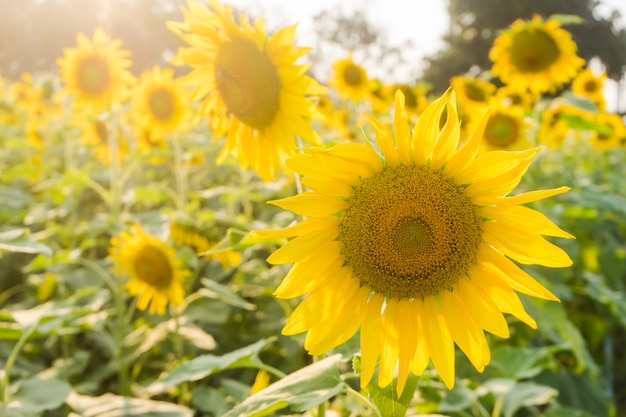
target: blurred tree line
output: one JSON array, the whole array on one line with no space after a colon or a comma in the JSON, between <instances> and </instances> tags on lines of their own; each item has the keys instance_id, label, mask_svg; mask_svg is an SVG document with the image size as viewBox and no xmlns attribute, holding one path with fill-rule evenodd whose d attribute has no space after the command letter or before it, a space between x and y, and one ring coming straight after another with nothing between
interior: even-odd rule
<instances>
[{"instance_id":1,"label":"blurred tree line","mask_svg":"<svg viewBox=\"0 0 626 417\"><path fill-rule=\"evenodd\" d=\"M346 51L355 51L366 68L377 68L376 75L382 74L393 78L402 68L411 78L407 83L420 79L431 84L435 93L440 93L447 87L452 76L466 73L472 69L487 70L491 65L488 52L499 30L508 26L517 18L527 18L537 13L547 17L552 14L573 14L581 17L584 23L566 26L579 46L579 55L588 60L596 56L605 64L610 79L621 80L626 64L626 31L615 24L620 15L615 11L607 18L598 15L599 0L448 0L450 23L444 39L444 47L434 55L422 58L408 38L404 44L390 45L382 29L376 25L375 17L362 10L356 10L352 14L338 13L336 8L325 10L314 17L315 46L308 59L313 63L312 74L323 81L333 60L344 57ZM133 64L132 70L136 74L156 64L163 65L183 42L164 25L167 20L182 21L181 7L187 0L0 0L0 75L16 79L21 72L57 71L56 59L63 55L63 48L76 46L76 34L81 32L91 36L96 27L102 26L111 37L123 39L122 47L131 51Z\"/></svg>"},{"instance_id":2,"label":"blurred tree line","mask_svg":"<svg viewBox=\"0 0 626 417\"><path fill-rule=\"evenodd\" d=\"M181 5L186 4L185 0L0 0L0 75L11 78L17 78L21 72L57 71L56 59L63 55L63 47L76 47L76 35L81 32L91 37L96 27L102 26L110 37L122 39L122 48L130 50L133 64L132 70L136 74L156 64L164 64L171 53L184 43L165 27L165 20L182 20Z\"/></svg>"},{"instance_id":3,"label":"blurred tree line","mask_svg":"<svg viewBox=\"0 0 626 417\"><path fill-rule=\"evenodd\" d=\"M444 37L445 47L433 56L425 58L426 68L422 77L433 85L435 91L441 92L446 89L452 76L463 74L471 70L488 70L492 64L488 57L488 52L500 30L507 27L518 18L527 19L537 14L547 17L554 14L576 15L582 19L582 23L562 26L573 35L571 36L578 46L578 54L588 61L595 57L600 59L606 68L608 77L615 80L620 80L626 68L626 30L617 26L616 22L621 18L620 13L614 10L608 17L599 16L598 7L603 3L599 0L505 0L449 0L448 10L450 18L449 30Z\"/></svg>"}]
</instances>

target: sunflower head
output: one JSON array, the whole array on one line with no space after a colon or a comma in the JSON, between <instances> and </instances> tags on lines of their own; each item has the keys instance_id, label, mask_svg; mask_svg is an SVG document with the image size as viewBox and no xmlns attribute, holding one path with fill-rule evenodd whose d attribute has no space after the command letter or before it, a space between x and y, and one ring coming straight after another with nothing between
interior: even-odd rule
<instances>
[{"instance_id":1,"label":"sunflower head","mask_svg":"<svg viewBox=\"0 0 626 417\"><path fill-rule=\"evenodd\" d=\"M523 108L519 106L508 106L495 102L492 106L490 117L485 127L483 138L483 149L488 150L516 150L527 149L531 147L530 142L526 139L527 122L526 122Z\"/></svg>"},{"instance_id":2,"label":"sunflower head","mask_svg":"<svg viewBox=\"0 0 626 417\"><path fill-rule=\"evenodd\" d=\"M604 83L608 75L604 72L596 76L590 68L587 68L580 72L572 81L571 89L573 93L591 100L597 105L598 110L602 112L606 110L606 104L604 96Z\"/></svg>"},{"instance_id":3,"label":"sunflower head","mask_svg":"<svg viewBox=\"0 0 626 417\"><path fill-rule=\"evenodd\" d=\"M131 113L139 125L159 136L186 128L190 120L189 102L187 90L180 87L180 81L174 78L173 69L156 66L142 73L133 91L131 105Z\"/></svg>"},{"instance_id":4,"label":"sunflower head","mask_svg":"<svg viewBox=\"0 0 626 417\"><path fill-rule=\"evenodd\" d=\"M593 121L597 127L592 133L590 139L590 143L597 149L602 151L616 148L621 146L622 141L626 135L626 128L623 120L620 115L613 113L604 113L604 112L593 116Z\"/></svg>"},{"instance_id":5,"label":"sunflower head","mask_svg":"<svg viewBox=\"0 0 626 417\"><path fill-rule=\"evenodd\" d=\"M191 65L192 71L182 78L182 84L193 88L192 99L202 99L200 112L210 117L215 139L226 136L226 142L217 159L219 165L229 156L235 156L242 169L252 168L265 182L277 178L279 170L288 171L284 165L284 160L296 152L296 135L311 143L320 143L320 139L310 125L315 105L309 98L327 93L327 89L306 74L309 65L295 65L296 61L303 57L310 49L292 46L295 36L295 25L284 27L268 37L262 18L251 24L246 14L240 14L239 24L233 18L232 7L226 7L216 0L208 0L208 7L195 0L190 0L187 8L183 8L184 22L168 22L168 27L190 46L181 48L172 61L175 65Z\"/></svg>"},{"instance_id":6,"label":"sunflower head","mask_svg":"<svg viewBox=\"0 0 626 417\"><path fill-rule=\"evenodd\" d=\"M328 81L329 85L335 89L341 98L348 99L357 102L368 97L372 88L373 82L368 76L366 70L360 65L354 61L352 52L345 58L336 60L332 66L332 74Z\"/></svg>"},{"instance_id":7,"label":"sunflower head","mask_svg":"<svg viewBox=\"0 0 626 417\"><path fill-rule=\"evenodd\" d=\"M496 86L491 82L478 78L470 76L456 76L451 78L450 82L451 88L455 91L459 104L476 105L486 105L496 91Z\"/></svg>"},{"instance_id":8,"label":"sunflower head","mask_svg":"<svg viewBox=\"0 0 626 417\"><path fill-rule=\"evenodd\" d=\"M503 151L479 153L489 116L486 111L471 136L459 148L460 129L453 90L449 90L426 108L412 130L408 126L403 93L396 92L392 132L376 118L369 118L376 137L366 144L346 143L329 148L309 148L286 163L303 177L304 193L269 202L306 219L284 229L259 231L254 234L261 238L291 238L267 259L272 264L294 263L275 293L280 298L306 296L286 322L283 334L307 333L304 346L312 354L320 354L348 340L360 329L362 386L367 386L379 362L379 386L390 384L397 370L397 392L402 393L409 372L420 375L431 361L448 388L454 385L455 343L480 372L488 364L490 356L485 331L503 337L510 336L503 313L509 313L534 328L536 323L526 312L516 292L556 301L556 297L517 266L516 262L560 268L572 264L567 254L543 236L571 237L541 213L521 205L565 192L567 187L508 196L523 176L538 149L515 152Z\"/></svg>"},{"instance_id":9,"label":"sunflower head","mask_svg":"<svg viewBox=\"0 0 626 417\"><path fill-rule=\"evenodd\" d=\"M536 15L530 20L517 20L497 37L489 53L489 58L494 62L491 71L493 75L500 78L505 84L539 93L548 92L554 92L572 79L586 62L576 54L577 46L569 33L560 27L560 23L555 19L544 20L541 16Z\"/></svg>"},{"instance_id":10,"label":"sunflower head","mask_svg":"<svg viewBox=\"0 0 626 417\"><path fill-rule=\"evenodd\" d=\"M131 85L135 82L135 78L128 69L132 62L127 58L131 53L120 48L121 40L110 40L102 28L98 28L91 39L81 33L77 38L77 47L64 49L64 56L57 60L60 70L65 94L74 97L74 104L80 107L86 107L97 110L104 110L112 104L126 99Z\"/></svg>"},{"instance_id":11,"label":"sunflower head","mask_svg":"<svg viewBox=\"0 0 626 417\"><path fill-rule=\"evenodd\" d=\"M111 248L109 254L114 263L114 269L120 277L128 278L126 287L130 294L138 296L137 307L142 310L149 308L150 313L164 314L167 304L178 305L184 305L184 291L182 285L189 272L182 267L181 263L176 257L175 250L158 238L146 232L136 223L129 231L123 231L117 236L111 239Z\"/></svg>"}]
</instances>

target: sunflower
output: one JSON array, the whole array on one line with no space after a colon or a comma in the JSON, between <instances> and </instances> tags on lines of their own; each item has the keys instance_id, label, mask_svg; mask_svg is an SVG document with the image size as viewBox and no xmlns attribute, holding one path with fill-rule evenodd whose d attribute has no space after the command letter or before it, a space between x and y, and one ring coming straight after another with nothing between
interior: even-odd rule
<instances>
[{"instance_id":1,"label":"sunflower","mask_svg":"<svg viewBox=\"0 0 626 417\"><path fill-rule=\"evenodd\" d=\"M187 246L193 249L197 254L201 254L213 248L218 243L218 239L210 239L207 234L197 226L189 222L172 219L170 223L169 239L176 244ZM216 253L209 255L210 258L218 261L224 269L239 265L241 261L241 253L232 251L227 251Z\"/></svg>"},{"instance_id":2,"label":"sunflower","mask_svg":"<svg viewBox=\"0 0 626 417\"><path fill-rule=\"evenodd\" d=\"M421 115L421 114L427 106L429 102L426 93L427 89L425 86L418 84L414 85L404 84L392 84L386 88L389 104L388 108L393 104L395 93L398 89L402 92L405 100L405 107L408 117L411 118Z\"/></svg>"},{"instance_id":3,"label":"sunflower","mask_svg":"<svg viewBox=\"0 0 626 417\"><path fill-rule=\"evenodd\" d=\"M491 71L493 75L500 78L503 83L531 91L535 93L549 92L553 93L576 76L585 61L577 55L577 46L569 33L560 27L560 23L554 19L543 20L542 16L536 15L530 20L518 19L498 36L489 52L489 58L494 62Z\"/></svg>"},{"instance_id":4,"label":"sunflower","mask_svg":"<svg viewBox=\"0 0 626 417\"><path fill-rule=\"evenodd\" d=\"M113 133L111 130L111 123L101 116L97 117L76 112L73 116L72 124L79 128L81 141L89 147L95 160L101 161L104 166L110 166L112 154L109 146L111 142L109 136ZM123 136L121 129L117 129L117 141L118 147L117 152L117 164L120 165L129 152L129 148L127 140Z\"/></svg>"},{"instance_id":5,"label":"sunflower","mask_svg":"<svg viewBox=\"0 0 626 417\"><path fill-rule=\"evenodd\" d=\"M531 110L538 97L528 90L516 88L506 85L497 89L494 95L494 99L502 104L512 106L519 106L526 110Z\"/></svg>"},{"instance_id":6,"label":"sunflower","mask_svg":"<svg viewBox=\"0 0 626 417\"><path fill-rule=\"evenodd\" d=\"M132 62L128 59L130 51L120 49L121 43L120 39L110 40L102 28L96 28L92 40L82 33L77 35L77 48L64 48L64 56L56 60L60 68L62 82L64 83L64 92L74 98L74 104L80 107L88 107L95 110L105 110L113 103L126 100L130 86L135 82L135 78L128 69Z\"/></svg>"},{"instance_id":7,"label":"sunflower","mask_svg":"<svg viewBox=\"0 0 626 417\"><path fill-rule=\"evenodd\" d=\"M378 150L368 144L346 143L330 148L311 147L286 163L303 177L303 183L312 190L270 203L307 218L285 229L256 231L256 238L267 239L294 237L268 257L268 263L294 265L274 293L282 299L307 295L289 317L282 333L290 335L308 331L303 347L316 356L345 342L360 329L361 361L361 387L368 384L379 361L379 386L391 384L397 367L397 392L402 393L409 371L420 376L431 360L447 388L454 385L455 342L480 372L491 359L485 331L506 338L510 333L503 313L510 313L534 329L537 322L527 314L516 292L551 300L558 299L513 262L564 268L572 263L567 254L542 236L572 237L539 212L521 205L566 192L568 187L528 192L514 196L507 195L520 181L539 148L516 152L497 151L478 154L488 116L487 112L471 138L458 149L459 127L453 91L449 90L427 107L412 131L408 127L402 92L396 93L393 134L372 117ZM448 114L443 128L438 125L445 108Z\"/></svg>"},{"instance_id":8,"label":"sunflower","mask_svg":"<svg viewBox=\"0 0 626 417\"><path fill-rule=\"evenodd\" d=\"M165 135L174 131L183 129L190 121L189 100L186 93L187 91L179 86L179 79L175 79L173 70L169 68L163 68L155 66L140 75L139 81L133 91L131 103L131 111L138 123L158 136Z\"/></svg>"},{"instance_id":9,"label":"sunflower","mask_svg":"<svg viewBox=\"0 0 626 417\"><path fill-rule=\"evenodd\" d=\"M139 296L136 306L141 310L145 310L150 303L149 314L164 314L167 304L178 305L184 305L184 292L182 284L190 272L182 268L181 263L176 257L174 249L156 237L145 232L140 225L134 224L129 232L123 230L118 236L111 239L110 257L115 264L114 268L117 273L130 279L125 285L130 294Z\"/></svg>"},{"instance_id":10,"label":"sunflower","mask_svg":"<svg viewBox=\"0 0 626 417\"><path fill-rule=\"evenodd\" d=\"M606 104L603 91L604 83L608 75L604 72L596 76L590 68L587 68L580 72L572 81L571 89L573 93L589 99L595 103L598 108L598 110L602 112L606 110Z\"/></svg>"},{"instance_id":11,"label":"sunflower","mask_svg":"<svg viewBox=\"0 0 626 417\"><path fill-rule=\"evenodd\" d=\"M277 178L279 169L286 170L284 160L295 153L297 136L311 143L320 143L320 137L311 129L310 120L314 114L315 105L308 96L327 94L327 89L305 73L310 65L295 65L295 61L303 57L310 49L293 46L296 26L292 25L281 29L268 37L262 19L257 19L252 26L246 14L241 14L238 26L232 18L232 8L224 6L216 0L208 0L209 8L194 0L188 0L188 8L183 8L184 22L168 22L168 27L191 46L180 49L172 61L175 65L190 65L194 69L183 78L183 84L194 87L193 99L204 99L200 108L201 113L212 116L213 140L226 135L226 141L216 161L221 165L229 155L235 156L242 169L252 168L265 182Z\"/></svg>"},{"instance_id":12,"label":"sunflower","mask_svg":"<svg viewBox=\"0 0 626 417\"><path fill-rule=\"evenodd\" d=\"M539 113L540 117L539 124L539 128L537 134L538 141L544 144L549 148L555 149L562 146L571 130L567 123L563 117L565 113L561 106L549 108Z\"/></svg>"},{"instance_id":13,"label":"sunflower","mask_svg":"<svg viewBox=\"0 0 626 417\"><path fill-rule=\"evenodd\" d=\"M484 130L482 148L485 150L518 150L527 149L532 146L526 137L527 124L524 115L524 109L519 106L509 106L496 103L492 103L492 108L491 113Z\"/></svg>"},{"instance_id":14,"label":"sunflower","mask_svg":"<svg viewBox=\"0 0 626 417\"><path fill-rule=\"evenodd\" d=\"M374 83L368 76L366 70L361 66L354 62L352 52L345 58L336 60L332 66L332 74L328 81L329 85L336 90L340 98L348 99L354 102L358 102L368 98Z\"/></svg>"},{"instance_id":15,"label":"sunflower","mask_svg":"<svg viewBox=\"0 0 626 417\"><path fill-rule=\"evenodd\" d=\"M602 151L615 148L620 147L623 138L626 137L626 128L622 118L620 115L613 113L600 113L593 117L593 122L597 124L598 129L593 131L589 140L592 145L597 149Z\"/></svg>"},{"instance_id":16,"label":"sunflower","mask_svg":"<svg viewBox=\"0 0 626 417\"><path fill-rule=\"evenodd\" d=\"M455 91L459 104L464 105L486 105L495 92L497 87L491 82L478 78L470 76L456 76L451 78L450 83L451 88Z\"/></svg>"}]
</instances>

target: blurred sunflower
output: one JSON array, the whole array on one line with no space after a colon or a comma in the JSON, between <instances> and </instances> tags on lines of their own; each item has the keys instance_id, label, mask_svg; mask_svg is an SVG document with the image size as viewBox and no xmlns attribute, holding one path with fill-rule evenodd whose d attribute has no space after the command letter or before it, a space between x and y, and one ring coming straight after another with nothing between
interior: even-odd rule
<instances>
[{"instance_id":1,"label":"blurred sunflower","mask_svg":"<svg viewBox=\"0 0 626 417\"><path fill-rule=\"evenodd\" d=\"M602 151L615 148L620 147L622 141L626 135L626 128L624 125L624 121L620 115L613 113L600 113L593 117L593 122L597 125L597 129L593 131L589 140L593 147Z\"/></svg>"},{"instance_id":2,"label":"blurred sunflower","mask_svg":"<svg viewBox=\"0 0 626 417\"><path fill-rule=\"evenodd\" d=\"M107 36L102 28L96 28L92 39L81 33L77 37L77 48L64 48L64 56L57 60L60 69L64 92L73 97L75 105L79 107L88 107L94 110L103 110L108 108L112 103L126 100L131 85L135 82L135 78L128 69L132 65L129 59L130 51L120 49L121 43L119 39L112 40Z\"/></svg>"},{"instance_id":3,"label":"blurred sunflower","mask_svg":"<svg viewBox=\"0 0 626 417\"><path fill-rule=\"evenodd\" d=\"M526 110L530 110L538 97L530 91L526 89L514 88L513 86L505 85L497 89L494 95L494 99L505 105L521 107Z\"/></svg>"},{"instance_id":4,"label":"blurred sunflower","mask_svg":"<svg viewBox=\"0 0 626 417\"><path fill-rule=\"evenodd\" d=\"M358 102L369 97L372 86L372 82L368 76L366 70L358 64L354 62L352 52L345 58L336 60L332 66L332 74L328 81L329 85L336 90L340 98L348 99L354 102Z\"/></svg>"},{"instance_id":5,"label":"blurred sunflower","mask_svg":"<svg viewBox=\"0 0 626 417\"><path fill-rule=\"evenodd\" d=\"M409 371L420 376L431 360L447 387L455 385L455 342L478 370L482 371L491 358L484 331L506 338L510 333L503 313L509 313L535 329L537 323L526 312L516 292L551 300L558 299L513 262L563 268L571 264L568 254L542 236L572 237L539 212L521 205L566 192L567 187L529 192L515 196L506 196L519 183L539 148L517 152L496 151L478 154L488 116L485 112L479 127L468 141L458 149L459 127L453 91L449 91L428 106L411 132L407 123L402 93L396 95L393 134L371 117L379 152L367 144L348 143L329 148L310 148L286 162L293 170L303 175L303 183L313 190L269 203L305 216L304 220L284 229L256 231L256 237L267 239L294 237L267 258L273 264L295 263L274 294L282 299L307 295L290 316L283 330L286 335L308 332L303 346L313 355L321 354L345 342L360 329L361 361L361 386L365 387L371 380L376 364L380 363L378 385L390 385L397 369L397 392L402 393ZM446 122L440 130L439 123L444 108L447 112Z\"/></svg>"},{"instance_id":6,"label":"blurred sunflower","mask_svg":"<svg viewBox=\"0 0 626 417\"><path fill-rule=\"evenodd\" d=\"M544 20L540 15L536 15L530 20L518 19L498 36L489 52L489 57L493 63L491 71L494 76L499 77L502 82L517 88L528 89L535 93L549 92L553 93L574 77L585 63L584 59L577 56L577 46L568 32L561 28L560 23L554 19Z\"/></svg>"},{"instance_id":7,"label":"blurred sunflower","mask_svg":"<svg viewBox=\"0 0 626 417\"><path fill-rule=\"evenodd\" d=\"M170 223L169 239L176 244L187 246L193 249L197 254L201 254L213 248L218 243L218 239L210 239L205 232L195 225L189 222L172 219ZM233 251L227 251L209 255L210 258L218 261L224 269L239 265L241 261L241 253Z\"/></svg>"},{"instance_id":8,"label":"blurred sunflower","mask_svg":"<svg viewBox=\"0 0 626 417\"><path fill-rule=\"evenodd\" d=\"M478 78L470 76L456 76L451 78L450 83L451 88L455 91L459 105L486 105L495 92L497 87L491 82Z\"/></svg>"},{"instance_id":9,"label":"blurred sunflower","mask_svg":"<svg viewBox=\"0 0 626 417\"><path fill-rule=\"evenodd\" d=\"M184 305L184 291L182 285L189 272L183 268L180 261L176 258L174 249L156 237L145 232L140 225L136 224L129 231L123 231L116 237L112 237L109 255L115 264L114 268L118 274L130 278L125 285L130 294L138 296L137 307L141 310L145 310L150 303L149 314L164 314L167 304Z\"/></svg>"},{"instance_id":10,"label":"blurred sunflower","mask_svg":"<svg viewBox=\"0 0 626 417\"><path fill-rule=\"evenodd\" d=\"M485 127L483 136L482 149L486 151L491 150L521 150L530 148L531 145L526 136L527 124L525 120L524 109L519 106L507 106L496 103L492 104L490 117Z\"/></svg>"},{"instance_id":11,"label":"blurred sunflower","mask_svg":"<svg viewBox=\"0 0 626 417\"><path fill-rule=\"evenodd\" d=\"M159 137L178 130L184 129L190 122L189 100L185 89L181 88L179 80L174 78L174 73L172 69L155 66L140 75L139 81L133 91L131 103L131 112L138 124Z\"/></svg>"},{"instance_id":12,"label":"blurred sunflower","mask_svg":"<svg viewBox=\"0 0 626 417\"><path fill-rule=\"evenodd\" d=\"M109 135L112 135L110 124L101 117L95 117L91 115L85 115L81 113L74 113L72 120L72 124L79 128L81 141L90 148L94 158L106 166L111 164L110 140ZM117 156L117 164L120 165L129 152L129 146L120 129L117 129L117 141L118 145Z\"/></svg>"},{"instance_id":13,"label":"blurred sunflower","mask_svg":"<svg viewBox=\"0 0 626 417\"><path fill-rule=\"evenodd\" d=\"M572 81L571 89L573 93L591 100L595 103L601 113L606 110L606 104L603 91L604 83L608 75L604 72L596 76L590 68L587 68L580 72Z\"/></svg>"},{"instance_id":14,"label":"blurred sunflower","mask_svg":"<svg viewBox=\"0 0 626 417\"><path fill-rule=\"evenodd\" d=\"M148 162L153 165L159 165L164 163L170 159L170 147L167 141L161 135L155 134L153 130L148 127L141 125L132 124L131 125L138 153L143 156L148 158Z\"/></svg>"},{"instance_id":15,"label":"blurred sunflower","mask_svg":"<svg viewBox=\"0 0 626 417\"><path fill-rule=\"evenodd\" d=\"M387 108L389 108L393 102L396 91L400 90L403 94L405 101L405 108L409 119L415 116L420 116L429 103L428 99L426 96L426 89L423 85L392 84L386 88L386 94L389 103Z\"/></svg>"},{"instance_id":16,"label":"blurred sunflower","mask_svg":"<svg viewBox=\"0 0 626 417\"><path fill-rule=\"evenodd\" d=\"M563 118L564 110L559 107L552 107L540 112L539 128L537 134L538 141L544 144L549 148L555 149L561 147L565 141L571 129Z\"/></svg>"},{"instance_id":17,"label":"blurred sunflower","mask_svg":"<svg viewBox=\"0 0 626 417\"><path fill-rule=\"evenodd\" d=\"M292 25L281 29L268 37L262 19L257 19L252 26L246 14L241 14L237 25L232 17L232 8L223 6L218 0L208 0L208 8L195 0L188 0L188 8L183 8L184 22L168 22L168 27L191 46L182 48L171 61L177 65L189 65L193 67L191 72L183 78L183 84L194 87L193 99L204 99L200 109L201 113L212 116L211 126L214 130L214 140L225 135L227 140L216 161L221 165L229 155L234 155L242 169L250 168L266 182L277 178L279 169L286 170L284 160L296 152L296 136L312 143L320 143L320 138L312 129L310 123L315 105L307 96L327 94L327 89L305 73L310 64L296 65L296 61L304 56L310 49L293 46L296 26Z\"/></svg>"}]
</instances>

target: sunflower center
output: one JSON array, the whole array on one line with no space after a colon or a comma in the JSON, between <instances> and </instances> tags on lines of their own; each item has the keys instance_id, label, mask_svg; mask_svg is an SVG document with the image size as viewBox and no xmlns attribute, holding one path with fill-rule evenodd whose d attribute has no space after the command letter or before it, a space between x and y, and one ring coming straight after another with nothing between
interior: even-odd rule
<instances>
[{"instance_id":1,"label":"sunflower center","mask_svg":"<svg viewBox=\"0 0 626 417\"><path fill-rule=\"evenodd\" d=\"M584 91L588 93L595 93L598 89L598 84L596 81L592 80L588 81L584 84Z\"/></svg>"},{"instance_id":2,"label":"sunflower center","mask_svg":"<svg viewBox=\"0 0 626 417\"><path fill-rule=\"evenodd\" d=\"M531 31L527 30L514 34L512 47L511 60L514 66L522 72L531 73L535 73L544 71L557 61L560 55L560 50L554 39L548 34L541 30L535 30Z\"/></svg>"},{"instance_id":3,"label":"sunflower center","mask_svg":"<svg viewBox=\"0 0 626 417\"><path fill-rule=\"evenodd\" d=\"M482 234L480 226L482 221L470 197L465 195L462 187L456 184L440 171L434 171L425 166L398 165L394 167L386 167L372 177L362 180L347 201L347 207L342 215L339 227L339 239L343 244L342 254L346 265L350 267L360 283L388 297L411 299L431 295L452 287L468 270L476 260Z\"/></svg>"},{"instance_id":4,"label":"sunflower center","mask_svg":"<svg viewBox=\"0 0 626 417\"><path fill-rule=\"evenodd\" d=\"M77 68L77 76L76 78L79 89L87 94L96 95L102 93L109 87L111 80L110 69L106 62L101 58L93 56L94 57L87 57L80 62Z\"/></svg>"},{"instance_id":5,"label":"sunflower center","mask_svg":"<svg viewBox=\"0 0 626 417\"><path fill-rule=\"evenodd\" d=\"M470 100L480 102L485 102L487 98L483 89L482 89L477 85L470 82L465 84L464 90L466 95Z\"/></svg>"},{"instance_id":6,"label":"sunflower center","mask_svg":"<svg viewBox=\"0 0 626 417\"><path fill-rule=\"evenodd\" d=\"M149 245L143 245L137 252L134 258L134 270L138 280L142 281L157 289L167 288L172 282L174 274L170 263L167 257L159 248Z\"/></svg>"},{"instance_id":7,"label":"sunflower center","mask_svg":"<svg viewBox=\"0 0 626 417\"><path fill-rule=\"evenodd\" d=\"M271 125L279 109L279 102L281 87L280 80L275 66L264 52L259 51L253 42L242 39L232 39L231 41L222 45L217 52L215 67L217 89L229 112L245 124L255 129L262 130Z\"/></svg>"},{"instance_id":8,"label":"sunflower center","mask_svg":"<svg viewBox=\"0 0 626 417\"><path fill-rule=\"evenodd\" d=\"M505 147L512 144L516 141L519 132L516 121L510 116L503 114L493 114L488 121L485 130L484 137L493 147Z\"/></svg>"},{"instance_id":9,"label":"sunflower center","mask_svg":"<svg viewBox=\"0 0 626 417\"><path fill-rule=\"evenodd\" d=\"M346 84L355 87L360 85L363 83L363 79L362 74L359 68L356 65L350 64L344 68L343 73L343 78Z\"/></svg>"},{"instance_id":10,"label":"sunflower center","mask_svg":"<svg viewBox=\"0 0 626 417\"><path fill-rule=\"evenodd\" d=\"M417 97L411 88L405 87L400 87L400 89L404 95L405 99L405 106L406 108L415 109L418 107L418 102Z\"/></svg>"},{"instance_id":11,"label":"sunflower center","mask_svg":"<svg viewBox=\"0 0 626 417\"><path fill-rule=\"evenodd\" d=\"M153 116L160 121L166 121L170 119L174 112L174 98L172 95L171 91L164 88L159 88L149 93L148 106Z\"/></svg>"},{"instance_id":12,"label":"sunflower center","mask_svg":"<svg viewBox=\"0 0 626 417\"><path fill-rule=\"evenodd\" d=\"M101 143L107 144L108 142L108 132L107 127L105 123L99 120L93 122L94 124L93 126L97 135L98 139L102 142Z\"/></svg>"}]
</instances>

